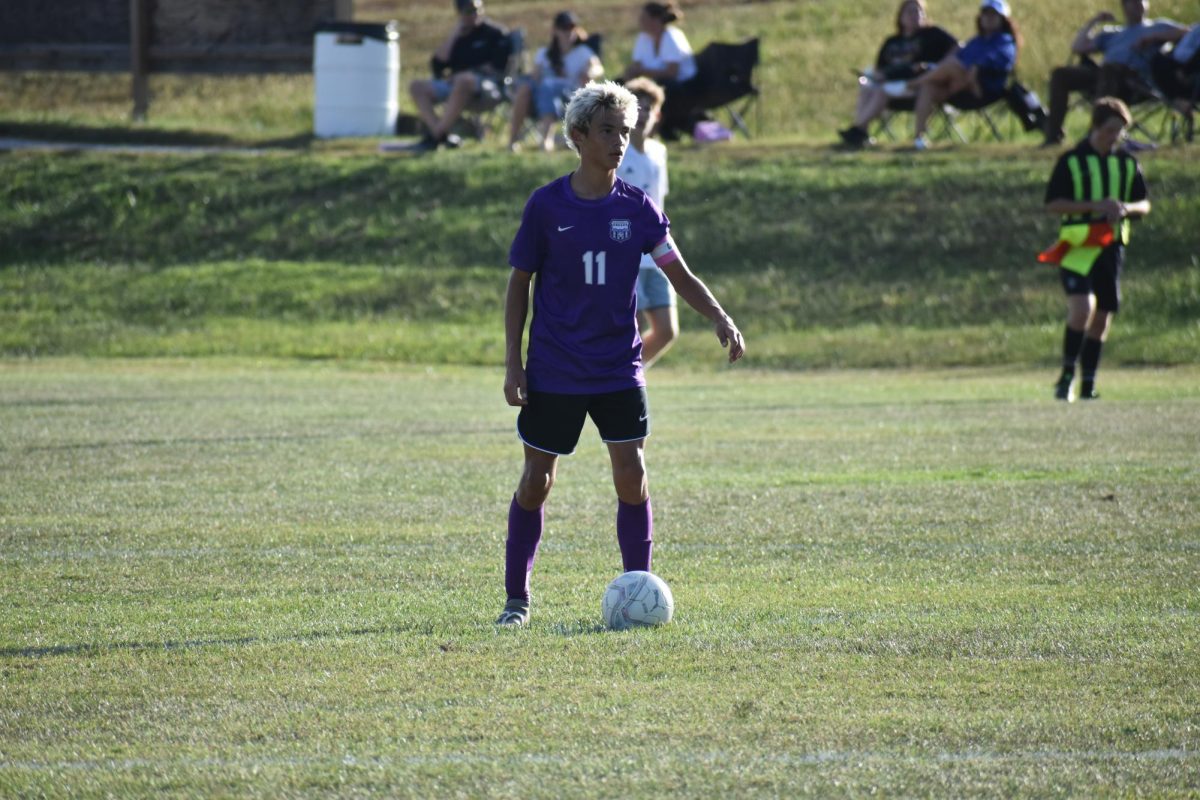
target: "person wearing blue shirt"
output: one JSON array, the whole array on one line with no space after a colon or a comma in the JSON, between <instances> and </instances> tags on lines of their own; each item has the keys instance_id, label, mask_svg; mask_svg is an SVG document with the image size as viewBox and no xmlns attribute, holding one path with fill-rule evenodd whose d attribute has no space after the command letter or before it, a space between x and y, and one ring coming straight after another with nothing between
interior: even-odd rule
<instances>
[{"instance_id":1,"label":"person wearing blue shirt","mask_svg":"<svg viewBox=\"0 0 1200 800\"><path fill-rule=\"evenodd\" d=\"M914 145L917 150L928 149L927 124L934 109L946 103L965 109L981 108L994 102L1002 96L1017 59L1021 36L1011 17L1011 11L1006 0L983 0L977 19L977 35L959 50L939 63L937 67L913 80L912 85L916 92Z\"/></svg>"},{"instance_id":2,"label":"person wearing blue shirt","mask_svg":"<svg viewBox=\"0 0 1200 800\"><path fill-rule=\"evenodd\" d=\"M1186 29L1170 19L1148 19L1149 0L1120 0L1125 19L1125 26L1112 25L1117 18L1107 11L1096 14L1077 31L1071 45L1072 54L1083 57L1082 63L1057 68L1051 71L1048 108L1043 147L1055 147L1065 139L1064 124L1071 92L1081 92L1095 96L1114 96L1130 103L1152 83L1151 61L1169 36L1181 37ZM1103 55L1103 64L1098 65L1088 58L1095 54Z\"/></svg>"}]
</instances>

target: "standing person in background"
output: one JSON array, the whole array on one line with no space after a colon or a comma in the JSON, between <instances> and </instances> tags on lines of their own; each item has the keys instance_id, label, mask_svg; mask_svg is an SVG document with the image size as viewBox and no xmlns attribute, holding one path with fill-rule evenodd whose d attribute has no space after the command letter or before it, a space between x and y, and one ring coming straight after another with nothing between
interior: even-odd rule
<instances>
[{"instance_id":1,"label":"standing person in background","mask_svg":"<svg viewBox=\"0 0 1200 800\"><path fill-rule=\"evenodd\" d=\"M927 127L932 111L947 102L961 109L983 108L999 99L1003 94L1017 61L1021 38L1006 0L983 0L976 21L977 35L959 50L945 59L934 68L913 80L912 85L916 93L914 147L919 151L928 149Z\"/></svg>"},{"instance_id":2,"label":"standing person in background","mask_svg":"<svg viewBox=\"0 0 1200 800\"><path fill-rule=\"evenodd\" d=\"M741 333L701 280L688 268L671 238L669 220L645 193L615 176L639 113L635 96L619 85L591 83L574 93L565 114L564 134L580 158L576 170L532 192L508 256L511 268L505 300L505 400L520 409L516 427L524 449L524 467L509 509L505 559L506 604L495 624L502 626L528 625L530 609L530 579L543 529L544 506L555 480L559 457L573 452L588 415L608 448L617 500L616 530L624 571L651 570L653 520L644 455L645 443L651 425L635 315L635 286L643 253L650 253L683 298L710 322L731 363L745 352ZM530 286L536 274L528 349L523 358L522 345L530 301Z\"/></svg>"},{"instance_id":3,"label":"standing person in background","mask_svg":"<svg viewBox=\"0 0 1200 800\"><path fill-rule=\"evenodd\" d=\"M434 150L441 146L454 148L461 145L461 139L451 131L470 100L479 94L484 79L501 77L507 65L511 48L507 30L485 18L482 0L454 0L460 22L435 52L431 60L434 78L429 80L415 80L410 85L410 93L427 133L412 149L418 152ZM444 103L442 114L438 115L433 108L438 103Z\"/></svg>"},{"instance_id":4,"label":"standing person in background","mask_svg":"<svg viewBox=\"0 0 1200 800\"><path fill-rule=\"evenodd\" d=\"M1062 350L1062 370L1055 386L1055 398L1068 403L1074 399L1072 388L1077 360L1083 370L1079 395L1085 401L1099 398L1094 384L1103 344L1107 337L1112 316L1120 309L1120 279L1131 220L1146 216L1151 208L1146 184L1138 162L1120 143L1132 119L1128 107L1118 98L1106 97L1094 103L1089 134L1078 146L1059 157L1046 189L1045 210L1063 218L1058 244L1039 255L1039 261L1059 265L1060 278L1067 297L1067 318Z\"/></svg>"},{"instance_id":5,"label":"standing person in background","mask_svg":"<svg viewBox=\"0 0 1200 800\"><path fill-rule=\"evenodd\" d=\"M638 118L631 134L629 146L617 172L618 178L644 191L660 209L665 209L665 198L669 190L666 145L650 136L658 120L664 100L663 89L648 78L636 78L624 85L637 98ZM638 330L642 341L642 368L648 368L667 350L677 337L679 329L676 295L669 281L649 254L643 254L638 275L636 293Z\"/></svg>"},{"instance_id":6,"label":"standing person in background","mask_svg":"<svg viewBox=\"0 0 1200 800\"><path fill-rule=\"evenodd\" d=\"M854 121L849 128L839 131L840 138L847 147L859 148L871 143L868 126L890 107L911 110L913 106L914 94L908 82L928 70L958 49L958 43L955 37L929 20L924 0L903 0L897 12L896 33L885 40L879 51L874 69L859 76L860 87Z\"/></svg>"}]
</instances>

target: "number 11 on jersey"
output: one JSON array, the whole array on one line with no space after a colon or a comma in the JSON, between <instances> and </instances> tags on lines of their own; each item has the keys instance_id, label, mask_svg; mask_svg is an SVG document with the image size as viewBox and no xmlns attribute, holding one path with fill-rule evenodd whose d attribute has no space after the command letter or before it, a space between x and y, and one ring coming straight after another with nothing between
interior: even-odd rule
<instances>
[{"instance_id":1,"label":"number 11 on jersey","mask_svg":"<svg viewBox=\"0 0 1200 800\"><path fill-rule=\"evenodd\" d=\"M596 253L592 251L587 251L583 256L585 280L586 285L604 285L606 282L606 251L600 251Z\"/></svg>"}]
</instances>

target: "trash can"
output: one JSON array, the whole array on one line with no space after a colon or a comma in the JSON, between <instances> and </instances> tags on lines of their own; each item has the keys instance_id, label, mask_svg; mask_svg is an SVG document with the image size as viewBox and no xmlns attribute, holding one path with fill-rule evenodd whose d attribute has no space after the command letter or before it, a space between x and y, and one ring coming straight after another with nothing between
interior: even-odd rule
<instances>
[{"instance_id":1,"label":"trash can","mask_svg":"<svg viewBox=\"0 0 1200 800\"><path fill-rule=\"evenodd\" d=\"M394 133L399 110L400 50L397 24L393 21L386 24L335 22L318 25L314 35L314 134L319 138L390 135Z\"/></svg>"}]
</instances>

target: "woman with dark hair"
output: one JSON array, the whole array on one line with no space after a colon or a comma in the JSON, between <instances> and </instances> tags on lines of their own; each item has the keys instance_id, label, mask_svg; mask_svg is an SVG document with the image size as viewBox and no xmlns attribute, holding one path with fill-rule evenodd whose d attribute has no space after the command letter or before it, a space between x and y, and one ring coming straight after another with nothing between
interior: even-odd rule
<instances>
[{"instance_id":1,"label":"woman with dark hair","mask_svg":"<svg viewBox=\"0 0 1200 800\"><path fill-rule=\"evenodd\" d=\"M857 148L871 143L867 127L889 107L911 109L913 94L908 82L932 67L957 49L958 43L954 36L930 22L924 0L903 0L898 9L896 19L896 34L887 38L880 49L873 69L861 73L859 79L860 88L853 126L838 132L845 146Z\"/></svg>"},{"instance_id":2,"label":"woman with dark hair","mask_svg":"<svg viewBox=\"0 0 1200 800\"><path fill-rule=\"evenodd\" d=\"M675 23L682 21L683 13L669 0L665 3L653 2L644 3L639 16L640 33L635 41L631 62L621 78L626 82L636 77L647 77L670 90L670 84L689 81L696 74L696 67L691 46L682 30Z\"/></svg>"},{"instance_id":3,"label":"woman with dark hair","mask_svg":"<svg viewBox=\"0 0 1200 800\"><path fill-rule=\"evenodd\" d=\"M945 103L964 109L977 109L991 104L1003 95L1010 76L1016 64L1021 38L1006 0L983 0L977 19L977 35L953 55L946 58L933 69L910 82L916 91L915 122L916 136L913 144L917 150L926 150L930 145L926 134L928 121L934 109Z\"/></svg>"},{"instance_id":4,"label":"woman with dark hair","mask_svg":"<svg viewBox=\"0 0 1200 800\"><path fill-rule=\"evenodd\" d=\"M510 150L517 150L527 118L532 108L537 118L543 149L553 149L555 123L562 117L566 102L574 91L603 74L603 68L598 56L586 43L588 35L573 12L563 10L553 18L551 42L535 54L532 76L521 83L514 98L510 123Z\"/></svg>"}]
</instances>

